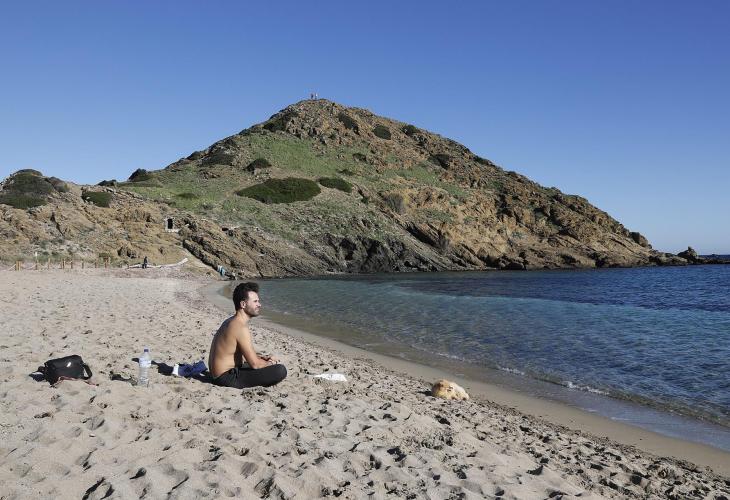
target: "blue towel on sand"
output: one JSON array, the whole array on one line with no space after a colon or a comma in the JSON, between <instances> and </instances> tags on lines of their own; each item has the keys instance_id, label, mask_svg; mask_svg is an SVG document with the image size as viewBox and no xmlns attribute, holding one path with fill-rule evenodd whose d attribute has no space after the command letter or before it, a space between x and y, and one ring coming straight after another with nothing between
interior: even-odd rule
<instances>
[{"instance_id":1,"label":"blue towel on sand","mask_svg":"<svg viewBox=\"0 0 730 500\"><path fill-rule=\"evenodd\" d=\"M180 364L178 367L178 376L188 377L202 373L207 369L205 364L202 360L192 364Z\"/></svg>"}]
</instances>

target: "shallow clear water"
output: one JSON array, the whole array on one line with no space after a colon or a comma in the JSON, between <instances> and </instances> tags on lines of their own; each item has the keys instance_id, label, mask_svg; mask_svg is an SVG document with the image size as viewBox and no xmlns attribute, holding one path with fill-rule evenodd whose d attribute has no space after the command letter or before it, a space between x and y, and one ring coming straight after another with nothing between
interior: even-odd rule
<instances>
[{"instance_id":1,"label":"shallow clear water","mask_svg":"<svg viewBox=\"0 0 730 500\"><path fill-rule=\"evenodd\" d=\"M306 318L339 330L341 339L362 347L382 344L398 351L390 354L410 359L444 359L515 374L524 379L544 381L579 391L630 401L730 426L730 266L695 266L689 267L554 271L402 274L275 280L262 282L262 301L269 311Z\"/></svg>"}]
</instances>

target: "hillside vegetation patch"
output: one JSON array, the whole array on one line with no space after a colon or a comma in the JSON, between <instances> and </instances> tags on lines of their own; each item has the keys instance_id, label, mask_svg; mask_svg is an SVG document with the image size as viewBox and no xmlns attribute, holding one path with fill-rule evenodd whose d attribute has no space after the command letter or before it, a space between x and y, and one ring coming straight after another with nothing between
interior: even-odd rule
<instances>
[{"instance_id":1,"label":"hillside vegetation patch","mask_svg":"<svg viewBox=\"0 0 730 500\"><path fill-rule=\"evenodd\" d=\"M420 132L418 128L413 125L409 124L406 124L402 129L402 130L406 135L411 136L412 136Z\"/></svg>"},{"instance_id":2,"label":"hillside vegetation patch","mask_svg":"<svg viewBox=\"0 0 730 500\"><path fill-rule=\"evenodd\" d=\"M60 179L55 177L50 177L46 180L51 184L55 191L62 193L65 193L70 191L68 184Z\"/></svg>"},{"instance_id":3,"label":"hillside vegetation patch","mask_svg":"<svg viewBox=\"0 0 730 500\"><path fill-rule=\"evenodd\" d=\"M5 204L20 209L25 209L45 205L47 201L48 196L54 192L68 192L69 189L66 183L54 177L48 178L44 177L42 173L36 170L30 169L24 169L17 172L7 180L3 189L0 193L0 203Z\"/></svg>"},{"instance_id":4,"label":"hillside vegetation patch","mask_svg":"<svg viewBox=\"0 0 730 500\"><path fill-rule=\"evenodd\" d=\"M89 202L97 206L102 207L108 208L110 206L112 198L112 194L108 192L90 191L82 191L82 199L87 202Z\"/></svg>"},{"instance_id":5,"label":"hillside vegetation patch","mask_svg":"<svg viewBox=\"0 0 730 500\"><path fill-rule=\"evenodd\" d=\"M263 128L267 130L272 132L285 131L288 123L293 118L297 116L295 112L285 112L271 119L263 125Z\"/></svg>"},{"instance_id":6,"label":"hillside vegetation patch","mask_svg":"<svg viewBox=\"0 0 730 500\"><path fill-rule=\"evenodd\" d=\"M41 174L39 175L33 171L27 170L14 174L6 185L3 192L7 191L11 192L27 194L51 194L54 190L53 185Z\"/></svg>"},{"instance_id":7,"label":"hillside vegetation patch","mask_svg":"<svg viewBox=\"0 0 730 500\"><path fill-rule=\"evenodd\" d=\"M270 162L264 158L260 157L251 162L245 169L250 172L254 172L258 169L266 168L270 168L272 166Z\"/></svg>"},{"instance_id":8,"label":"hillside vegetation patch","mask_svg":"<svg viewBox=\"0 0 730 500\"><path fill-rule=\"evenodd\" d=\"M270 179L262 183L237 191L236 195L252 198L267 204L282 203L290 203L298 201L306 201L311 199L318 195L321 191L316 182L308 179L290 177L282 179Z\"/></svg>"},{"instance_id":9,"label":"hillside vegetation patch","mask_svg":"<svg viewBox=\"0 0 730 500\"><path fill-rule=\"evenodd\" d=\"M405 214L407 207L406 199L402 194L398 193L381 193L381 196L386 206L394 212L398 214Z\"/></svg>"},{"instance_id":10,"label":"hillside vegetation patch","mask_svg":"<svg viewBox=\"0 0 730 500\"><path fill-rule=\"evenodd\" d=\"M128 180L131 182L139 182L148 181L153 178L153 174L144 169L139 168L130 175Z\"/></svg>"},{"instance_id":11,"label":"hillside vegetation patch","mask_svg":"<svg viewBox=\"0 0 730 500\"><path fill-rule=\"evenodd\" d=\"M352 189L352 184L343 179L336 177L327 177L318 179L319 184L325 187L335 189L342 191L346 193L351 193Z\"/></svg>"},{"instance_id":12,"label":"hillside vegetation patch","mask_svg":"<svg viewBox=\"0 0 730 500\"><path fill-rule=\"evenodd\" d=\"M37 196L23 194L11 193L6 194L4 193L0 193L0 204L8 205L18 209L26 209L44 205L47 204L47 200L41 197Z\"/></svg>"},{"instance_id":13,"label":"hillside vegetation patch","mask_svg":"<svg viewBox=\"0 0 730 500\"><path fill-rule=\"evenodd\" d=\"M340 122L344 125L346 129L352 130L356 133L359 133L359 127L357 123L351 116L344 112L340 112L337 117Z\"/></svg>"},{"instance_id":14,"label":"hillside vegetation patch","mask_svg":"<svg viewBox=\"0 0 730 500\"><path fill-rule=\"evenodd\" d=\"M386 140L390 140L391 138L391 133L389 129L385 126L381 124L379 124L374 127L373 131L374 135L375 135L380 138Z\"/></svg>"},{"instance_id":15,"label":"hillside vegetation patch","mask_svg":"<svg viewBox=\"0 0 730 500\"><path fill-rule=\"evenodd\" d=\"M200 197L196 194L191 192L185 192L177 194L176 193L175 197L180 199L187 200L194 200L199 198Z\"/></svg>"},{"instance_id":16,"label":"hillside vegetation patch","mask_svg":"<svg viewBox=\"0 0 730 500\"><path fill-rule=\"evenodd\" d=\"M495 164L489 160L481 157L477 155L475 155L474 158L475 161L480 164L489 166L493 166Z\"/></svg>"},{"instance_id":17,"label":"hillside vegetation patch","mask_svg":"<svg viewBox=\"0 0 730 500\"><path fill-rule=\"evenodd\" d=\"M448 154L440 153L433 155L429 158L433 163L440 166L445 169L448 169L450 164L451 158Z\"/></svg>"}]
</instances>

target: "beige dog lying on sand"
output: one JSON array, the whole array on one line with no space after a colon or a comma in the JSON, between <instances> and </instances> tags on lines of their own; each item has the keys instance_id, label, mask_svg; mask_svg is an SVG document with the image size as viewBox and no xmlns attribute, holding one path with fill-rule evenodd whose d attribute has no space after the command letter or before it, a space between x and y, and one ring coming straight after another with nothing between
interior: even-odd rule
<instances>
[{"instance_id":1,"label":"beige dog lying on sand","mask_svg":"<svg viewBox=\"0 0 730 500\"><path fill-rule=\"evenodd\" d=\"M447 380L443 379L437 381L433 386L431 390L431 396L437 397L449 400L468 400L469 396L463 388L457 384Z\"/></svg>"}]
</instances>

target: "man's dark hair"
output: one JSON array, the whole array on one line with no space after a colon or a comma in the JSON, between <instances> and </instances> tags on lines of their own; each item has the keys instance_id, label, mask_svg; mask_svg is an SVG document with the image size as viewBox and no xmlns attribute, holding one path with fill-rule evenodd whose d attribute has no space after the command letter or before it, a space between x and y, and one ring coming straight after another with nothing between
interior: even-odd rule
<instances>
[{"instance_id":1,"label":"man's dark hair","mask_svg":"<svg viewBox=\"0 0 730 500\"><path fill-rule=\"evenodd\" d=\"M258 294L259 290L259 285L254 282L246 282L238 285L235 289L233 293L233 299L235 310L241 309L240 303L247 300L249 292L254 292Z\"/></svg>"}]
</instances>

